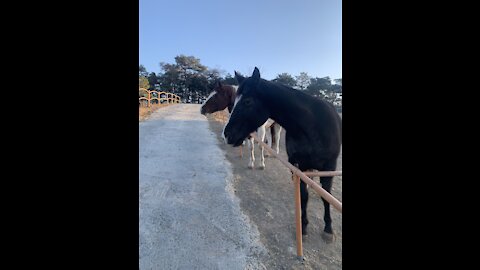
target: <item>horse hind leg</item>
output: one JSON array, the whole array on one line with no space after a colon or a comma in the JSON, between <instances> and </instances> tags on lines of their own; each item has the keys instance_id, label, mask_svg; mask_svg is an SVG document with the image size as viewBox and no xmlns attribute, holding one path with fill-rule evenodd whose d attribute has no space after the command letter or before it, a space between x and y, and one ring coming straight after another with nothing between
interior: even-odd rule
<instances>
[{"instance_id":1,"label":"horse hind leg","mask_svg":"<svg viewBox=\"0 0 480 270\"><path fill-rule=\"evenodd\" d=\"M279 154L279 147L280 139L282 128L280 125L274 124L277 126L277 130L276 131L272 130L272 134L274 134L276 153Z\"/></svg>"},{"instance_id":2,"label":"horse hind leg","mask_svg":"<svg viewBox=\"0 0 480 270\"><path fill-rule=\"evenodd\" d=\"M269 147L272 148L272 138L273 140L271 132L266 131L266 142ZM265 157L270 157L270 155L268 151L265 153ZM268 129L271 130L271 128Z\"/></svg>"}]
</instances>

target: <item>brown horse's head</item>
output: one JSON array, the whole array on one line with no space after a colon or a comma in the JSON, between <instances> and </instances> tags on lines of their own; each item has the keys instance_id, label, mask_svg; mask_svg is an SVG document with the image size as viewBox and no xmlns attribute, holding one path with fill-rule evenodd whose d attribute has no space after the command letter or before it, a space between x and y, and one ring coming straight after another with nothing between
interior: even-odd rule
<instances>
[{"instance_id":1,"label":"brown horse's head","mask_svg":"<svg viewBox=\"0 0 480 270\"><path fill-rule=\"evenodd\" d=\"M223 110L228 107L230 112L232 109L234 104L235 98L235 92L236 90L234 86L229 85L225 85L220 82L217 82L214 87L213 91L206 100L201 107L201 114L205 115L219 111Z\"/></svg>"}]
</instances>

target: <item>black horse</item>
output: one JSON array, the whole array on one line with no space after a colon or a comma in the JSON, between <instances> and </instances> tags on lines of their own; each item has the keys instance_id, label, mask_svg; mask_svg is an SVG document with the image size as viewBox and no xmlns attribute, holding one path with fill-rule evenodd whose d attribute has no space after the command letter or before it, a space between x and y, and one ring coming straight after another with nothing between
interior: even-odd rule
<instances>
[{"instance_id":1,"label":"black horse","mask_svg":"<svg viewBox=\"0 0 480 270\"><path fill-rule=\"evenodd\" d=\"M270 118L279 123L286 131L286 148L289 162L293 164L303 171L314 169L322 171L335 171L342 142L342 121L334 106L327 102L308 95L300 91L278 83L270 82L260 78L260 71L256 67L251 77L246 78L235 72L235 76L240 85L237 94L234 108L228 123L225 127L223 135L227 143L236 146L240 145L247 136ZM308 223L307 212L308 193L305 182L301 181L302 234L307 234L306 227ZM330 204L322 198L325 207L324 214L325 225L323 238L330 242L333 238L330 211ZM321 177L320 182L323 188L330 194L331 190L333 177Z\"/></svg>"}]
</instances>

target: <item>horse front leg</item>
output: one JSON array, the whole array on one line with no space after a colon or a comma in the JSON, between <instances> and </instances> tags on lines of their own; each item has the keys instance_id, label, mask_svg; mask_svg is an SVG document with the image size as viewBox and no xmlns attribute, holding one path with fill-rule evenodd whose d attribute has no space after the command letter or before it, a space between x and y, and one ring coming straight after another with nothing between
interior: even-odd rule
<instances>
[{"instance_id":1,"label":"horse front leg","mask_svg":"<svg viewBox=\"0 0 480 270\"><path fill-rule=\"evenodd\" d=\"M249 137L248 142L250 153L250 157L249 161L248 168L253 169L254 167L255 156L254 153L254 139Z\"/></svg>"},{"instance_id":2,"label":"horse front leg","mask_svg":"<svg viewBox=\"0 0 480 270\"><path fill-rule=\"evenodd\" d=\"M261 154L260 159L261 157L259 169L265 169L265 162L264 151L264 147L259 144L260 150L261 150ZM266 132L265 125L264 125L260 127L257 132L258 132L260 138L259 138L263 143L265 138Z\"/></svg>"},{"instance_id":3,"label":"horse front leg","mask_svg":"<svg viewBox=\"0 0 480 270\"><path fill-rule=\"evenodd\" d=\"M242 159L243 157L243 147L245 144L245 139L242 144L242 145L239 146L239 158Z\"/></svg>"},{"instance_id":4,"label":"horse front leg","mask_svg":"<svg viewBox=\"0 0 480 270\"><path fill-rule=\"evenodd\" d=\"M307 186L305 182L301 181L300 182L301 202L301 208L302 212L301 216L302 220L302 235L307 235L307 226L309 222L307 216L307 206L309 197L308 192Z\"/></svg>"},{"instance_id":5,"label":"horse front leg","mask_svg":"<svg viewBox=\"0 0 480 270\"><path fill-rule=\"evenodd\" d=\"M307 216L307 206L309 198L309 196L307 186L305 182L301 181L300 182L300 191L301 211L301 217L302 235L307 235L307 226L309 222ZM292 162L292 161L289 157L289 162L293 164L294 164L294 166L300 169L297 163ZM293 171L292 174L294 174Z\"/></svg>"}]
</instances>

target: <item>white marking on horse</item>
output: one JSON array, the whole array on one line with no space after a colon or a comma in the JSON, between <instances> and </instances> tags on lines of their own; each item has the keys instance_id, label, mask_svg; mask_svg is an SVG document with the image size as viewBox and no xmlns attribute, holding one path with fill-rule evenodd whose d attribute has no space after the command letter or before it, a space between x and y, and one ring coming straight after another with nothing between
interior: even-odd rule
<instances>
[{"instance_id":1,"label":"white marking on horse","mask_svg":"<svg viewBox=\"0 0 480 270\"><path fill-rule=\"evenodd\" d=\"M240 96L236 97L233 109L232 110L232 115L233 113L233 112L238 102L241 100L242 96L241 94Z\"/></svg>"},{"instance_id":2,"label":"white marking on horse","mask_svg":"<svg viewBox=\"0 0 480 270\"><path fill-rule=\"evenodd\" d=\"M225 143L226 144L227 144L227 140L224 134L225 128L227 126L228 122L227 121L227 125L226 123L222 131L222 137Z\"/></svg>"},{"instance_id":3,"label":"white marking on horse","mask_svg":"<svg viewBox=\"0 0 480 270\"><path fill-rule=\"evenodd\" d=\"M214 91L212 92L211 92L205 101L204 104L207 103L210 98L214 96L212 95L214 95L218 92Z\"/></svg>"},{"instance_id":4,"label":"white marking on horse","mask_svg":"<svg viewBox=\"0 0 480 270\"><path fill-rule=\"evenodd\" d=\"M257 129L257 133L259 136L261 141L263 142L265 141L266 129L266 125L268 121L268 119L266 122ZM261 150L261 157L260 164L259 168L261 169L265 169L265 164L264 151L264 147L259 145L259 146Z\"/></svg>"}]
</instances>

